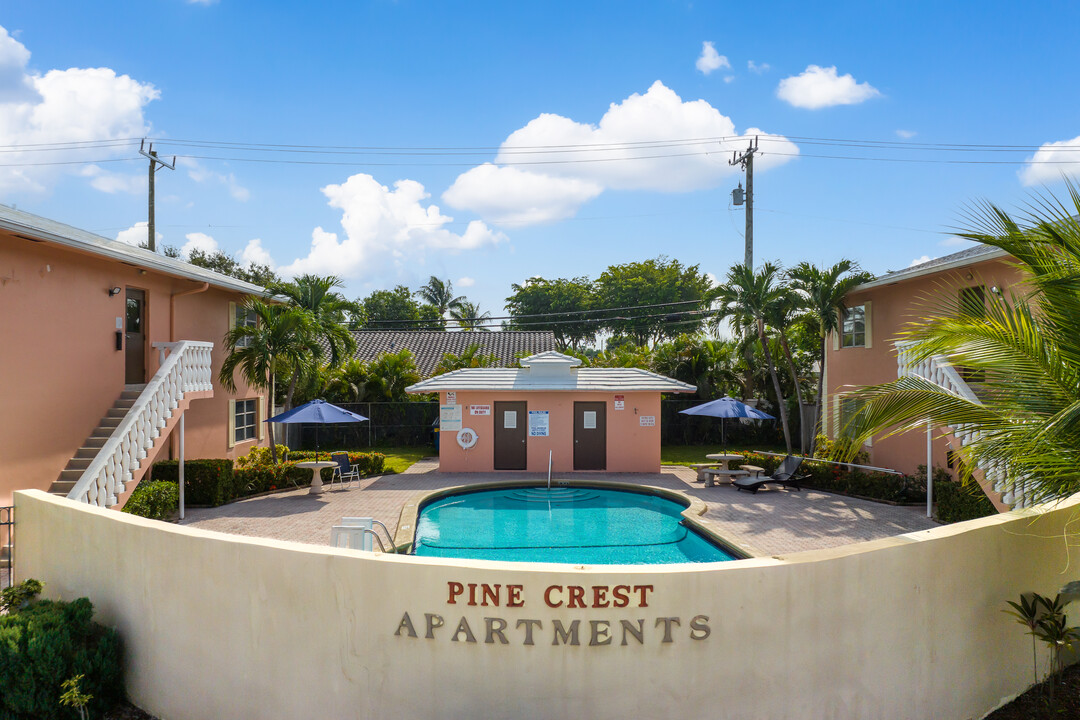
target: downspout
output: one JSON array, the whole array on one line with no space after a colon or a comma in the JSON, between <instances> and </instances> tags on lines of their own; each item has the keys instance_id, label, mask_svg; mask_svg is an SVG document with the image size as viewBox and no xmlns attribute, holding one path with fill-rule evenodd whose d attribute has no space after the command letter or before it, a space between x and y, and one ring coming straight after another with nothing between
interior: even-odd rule
<instances>
[{"instance_id":1,"label":"downspout","mask_svg":"<svg viewBox=\"0 0 1080 720\"><path fill-rule=\"evenodd\" d=\"M188 295L196 294L204 292L209 289L209 282L204 282L201 287L195 288L190 290L177 293L173 293L170 297L170 331L169 338L170 342L176 342L175 331L175 302L176 298Z\"/></svg>"}]
</instances>

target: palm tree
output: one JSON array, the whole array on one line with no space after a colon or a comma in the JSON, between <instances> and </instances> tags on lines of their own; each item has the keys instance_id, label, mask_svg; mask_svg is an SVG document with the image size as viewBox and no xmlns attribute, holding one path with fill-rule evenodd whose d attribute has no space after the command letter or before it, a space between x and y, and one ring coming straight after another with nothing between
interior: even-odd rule
<instances>
[{"instance_id":1,"label":"palm tree","mask_svg":"<svg viewBox=\"0 0 1080 720\"><path fill-rule=\"evenodd\" d=\"M464 296L455 296L451 280L442 280L434 276L430 276L429 281L418 289L415 294L436 309L440 318L444 318L449 311L460 309L461 303L466 300Z\"/></svg>"},{"instance_id":2,"label":"palm tree","mask_svg":"<svg viewBox=\"0 0 1080 720\"><path fill-rule=\"evenodd\" d=\"M273 406L275 395L275 378L285 367L295 372L312 372L319 348L314 338L312 317L309 312L288 305L269 303L254 297L249 297L242 306L256 317L256 325L237 325L226 334L224 341L228 353L219 372L219 382L230 392L236 392L234 373L238 368L249 386L269 390L270 406ZM272 459L277 462L276 444L273 431L270 437Z\"/></svg>"},{"instance_id":3,"label":"palm tree","mask_svg":"<svg viewBox=\"0 0 1080 720\"><path fill-rule=\"evenodd\" d=\"M481 312L478 304L461 298L457 306L450 309L450 315L452 319L456 321L460 329L464 331L491 331L486 325L491 316L490 312Z\"/></svg>"},{"instance_id":4,"label":"palm tree","mask_svg":"<svg viewBox=\"0 0 1080 720\"><path fill-rule=\"evenodd\" d=\"M795 366L788 338L787 328L791 327L802 319L799 315L799 297L793 290L784 288L777 298L776 302L771 305L766 317L766 323L775 330L790 376L793 383L801 418L801 414L804 403L800 378ZM806 455L805 432L800 432L800 451Z\"/></svg>"},{"instance_id":5,"label":"palm tree","mask_svg":"<svg viewBox=\"0 0 1080 720\"><path fill-rule=\"evenodd\" d=\"M480 344L472 343L459 356L446 352L434 370L433 375L438 375L465 368L486 368L498 366L498 357L494 354L488 354L480 353Z\"/></svg>"},{"instance_id":6,"label":"palm tree","mask_svg":"<svg viewBox=\"0 0 1080 720\"><path fill-rule=\"evenodd\" d=\"M356 303L350 301L333 289L344 286L338 277L305 274L288 283L277 283L270 288L271 292L288 297L289 305L309 313L317 349L315 361L321 357L324 345L329 351L329 367L336 368L356 351L356 343L347 325L348 317L357 311ZM292 371L285 399L285 409L291 409L299 374Z\"/></svg>"},{"instance_id":7,"label":"palm tree","mask_svg":"<svg viewBox=\"0 0 1080 720\"><path fill-rule=\"evenodd\" d=\"M815 326L820 340L819 344L816 422L810 449L812 454L817 436L820 432L824 409L824 374L826 351L826 341L830 333L840 331L842 317L845 310L844 299L855 287L873 278L872 274L860 271L856 263L844 258L825 270L805 261L799 264L787 272L791 286L801 297L800 305L806 312L808 322Z\"/></svg>"},{"instance_id":8,"label":"palm tree","mask_svg":"<svg viewBox=\"0 0 1080 720\"><path fill-rule=\"evenodd\" d=\"M765 263L757 272L743 264L732 267L728 274L726 284L721 287L718 298L720 302L719 319L730 318L737 327L751 327L756 331L775 391L788 454L792 449L787 410L766 331L767 319L776 313L776 307L785 297L786 289L779 285L780 267L771 263Z\"/></svg>"},{"instance_id":9,"label":"palm tree","mask_svg":"<svg viewBox=\"0 0 1080 720\"><path fill-rule=\"evenodd\" d=\"M1048 195L1037 197L1017 218L989 203L976 206L969 215L972 229L959 235L1007 251L1026 274L1025 281L1006 292L993 293L983 313L963 312L963 301L953 297L936 301L930 316L908 325L902 337L914 341L915 362L940 354L952 365L986 373L977 400L964 399L921 377L906 377L856 392L856 412L841 434L841 450L850 455L867 437L896 425L891 433L923 427L928 420L935 425L963 429L973 437L960 451L966 480L975 466L1002 468L1010 491L1021 487L1032 503L1067 496L1080 490L1080 219L1080 191L1069 182L1070 204Z\"/></svg>"}]
</instances>

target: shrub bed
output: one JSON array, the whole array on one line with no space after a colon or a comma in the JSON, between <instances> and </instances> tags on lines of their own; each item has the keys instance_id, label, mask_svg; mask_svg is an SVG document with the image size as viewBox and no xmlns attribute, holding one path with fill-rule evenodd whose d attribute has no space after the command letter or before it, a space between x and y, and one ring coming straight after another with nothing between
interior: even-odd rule
<instances>
[{"instance_id":1,"label":"shrub bed","mask_svg":"<svg viewBox=\"0 0 1080 720\"><path fill-rule=\"evenodd\" d=\"M78 718L77 709L60 705L63 682L81 674L79 690L91 696L87 706L90 717L101 717L124 697L122 650L118 633L92 621L93 607L88 599L81 598L70 602L44 600L31 602L0 617L0 717L16 720L44 720Z\"/></svg>"},{"instance_id":2,"label":"shrub bed","mask_svg":"<svg viewBox=\"0 0 1080 720\"><path fill-rule=\"evenodd\" d=\"M169 520L178 509L179 503L178 483L163 481L141 481L123 507L121 511L142 517L158 520Z\"/></svg>"},{"instance_id":3,"label":"shrub bed","mask_svg":"<svg viewBox=\"0 0 1080 720\"><path fill-rule=\"evenodd\" d=\"M385 457L382 453L348 452L350 464L357 465L361 476L366 476L380 474L384 471ZM313 461L315 457L315 451L295 451L289 453L289 462ZM323 471L323 480L327 482L332 475L332 468ZM330 453L320 450L319 455L320 460L330 460Z\"/></svg>"},{"instance_id":4,"label":"shrub bed","mask_svg":"<svg viewBox=\"0 0 1080 720\"><path fill-rule=\"evenodd\" d=\"M246 496L293 486L309 486L312 478L311 470L296 467L292 462L286 464L272 465L251 465L244 467L236 468L233 473L238 497Z\"/></svg>"},{"instance_id":5,"label":"shrub bed","mask_svg":"<svg viewBox=\"0 0 1080 720\"><path fill-rule=\"evenodd\" d=\"M198 459L185 461L185 501L193 505L218 506L237 496L233 474L233 461L226 459ZM162 481L178 484L178 461L174 460L156 462L151 469L151 480Z\"/></svg>"},{"instance_id":6,"label":"shrub bed","mask_svg":"<svg viewBox=\"0 0 1080 720\"><path fill-rule=\"evenodd\" d=\"M934 495L937 519L945 523L952 523L989 516L997 513L996 509L979 487L975 484L965 485L952 481L946 482L934 481Z\"/></svg>"}]
</instances>

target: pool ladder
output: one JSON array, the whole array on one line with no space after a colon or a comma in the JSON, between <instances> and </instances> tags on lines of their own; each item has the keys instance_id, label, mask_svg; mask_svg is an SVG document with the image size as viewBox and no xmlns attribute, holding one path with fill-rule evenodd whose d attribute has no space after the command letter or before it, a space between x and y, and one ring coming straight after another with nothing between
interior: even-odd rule
<instances>
[{"instance_id":1,"label":"pool ladder","mask_svg":"<svg viewBox=\"0 0 1080 720\"><path fill-rule=\"evenodd\" d=\"M396 553L397 549L386 525L377 520L372 518L372 523L382 528L386 534L390 543L391 553ZM385 554L387 551L385 546L380 536L374 529L364 528L364 532L372 535L378 543L381 552Z\"/></svg>"},{"instance_id":2,"label":"pool ladder","mask_svg":"<svg viewBox=\"0 0 1080 720\"><path fill-rule=\"evenodd\" d=\"M553 451L549 449L549 462L548 466L547 489L550 490L551 488L551 483L552 461L552 455Z\"/></svg>"}]
</instances>

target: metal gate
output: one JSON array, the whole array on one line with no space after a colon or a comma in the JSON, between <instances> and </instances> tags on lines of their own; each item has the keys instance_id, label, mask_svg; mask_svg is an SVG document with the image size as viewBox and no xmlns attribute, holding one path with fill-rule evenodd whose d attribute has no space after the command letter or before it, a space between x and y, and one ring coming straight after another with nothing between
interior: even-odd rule
<instances>
[{"instance_id":1,"label":"metal gate","mask_svg":"<svg viewBox=\"0 0 1080 720\"><path fill-rule=\"evenodd\" d=\"M0 589L10 587L13 581L14 531L14 507L0 507Z\"/></svg>"}]
</instances>

